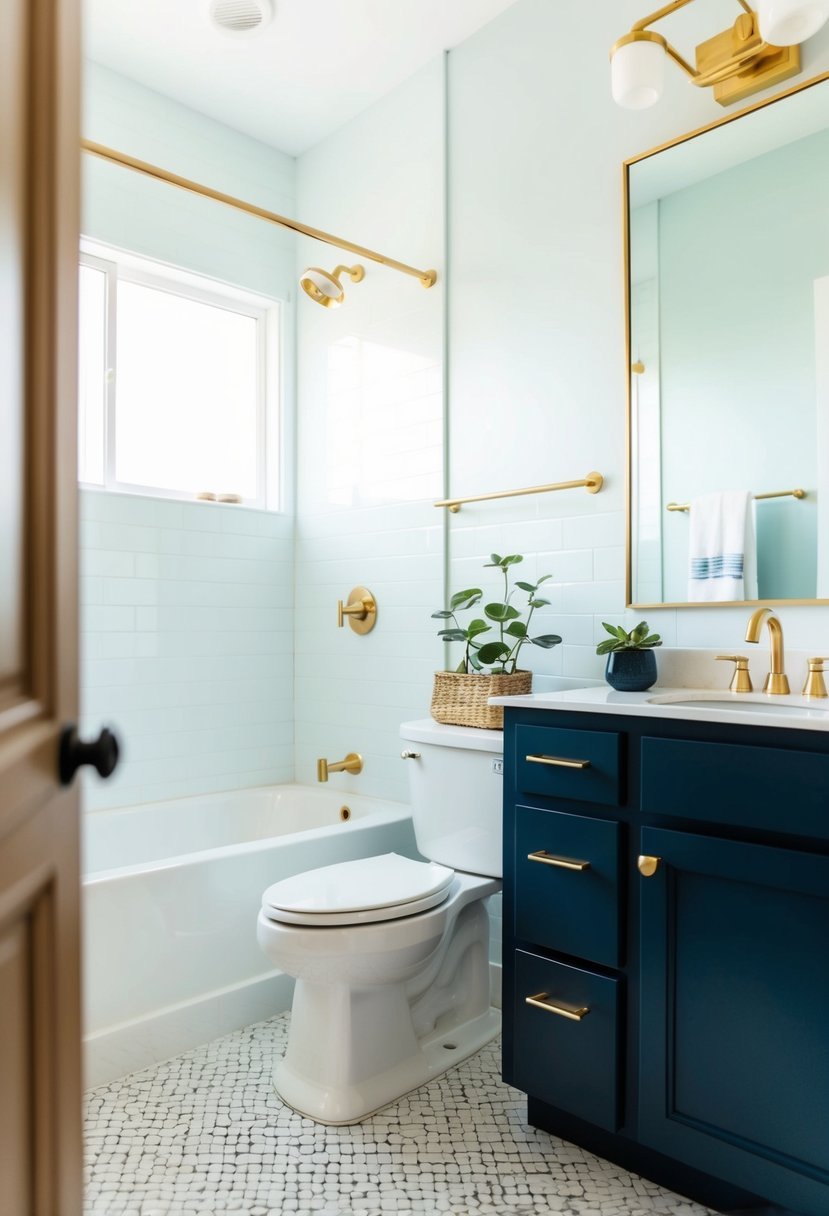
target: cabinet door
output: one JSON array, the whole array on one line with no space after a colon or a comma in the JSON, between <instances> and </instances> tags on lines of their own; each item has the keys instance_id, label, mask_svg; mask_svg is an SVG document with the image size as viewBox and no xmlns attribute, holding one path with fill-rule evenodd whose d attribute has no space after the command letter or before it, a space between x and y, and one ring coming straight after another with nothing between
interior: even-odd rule
<instances>
[{"instance_id":1,"label":"cabinet door","mask_svg":"<svg viewBox=\"0 0 829 1216\"><path fill-rule=\"evenodd\" d=\"M829 994L829 857L645 827L641 837L642 853L662 859L654 875L641 878L641 957L640 1136L645 1144L787 1207L818 1215L829 1210L829 1147L825 1116L829 1101L829 1051L827 1045Z\"/></svg>"}]
</instances>

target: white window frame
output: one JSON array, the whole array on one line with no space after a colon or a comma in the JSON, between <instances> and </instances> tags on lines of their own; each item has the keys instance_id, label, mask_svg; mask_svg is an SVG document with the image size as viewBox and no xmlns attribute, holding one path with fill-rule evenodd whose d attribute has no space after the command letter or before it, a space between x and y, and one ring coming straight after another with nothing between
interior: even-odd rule
<instances>
[{"instance_id":1,"label":"white window frame","mask_svg":"<svg viewBox=\"0 0 829 1216\"><path fill-rule=\"evenodd\" d=\"M80 242L79 264L97 269L106 275L106 305L103 482L79 482L80 488L191 502L200 501L195 494L170 487L158 487L117 481L116 474L117 304L118 282L128 282L150 287L245 316L256 320L257 369L256 436L256 494L234 505L277 512L286 510L286 450L281 379L283 373L283 302L165 263L84 238ZM205 486L203 491L234 492L231 486Z\"/></svg>"}]
</instances>

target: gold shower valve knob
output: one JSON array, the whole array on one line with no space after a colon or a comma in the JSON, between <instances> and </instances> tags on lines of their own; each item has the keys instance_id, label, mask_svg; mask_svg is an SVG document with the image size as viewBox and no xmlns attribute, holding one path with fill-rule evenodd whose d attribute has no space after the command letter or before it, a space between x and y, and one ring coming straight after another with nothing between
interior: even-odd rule
<instances>
[{"instance_id":1,"label":"gold shower valve knob","mask_svg":"<svg viewBox=\"0 0 829 1216\"><path fill-rule=\"evenodd\" d=\"M346 617L352 630L359 635L367 634L374 628L377 618L377 605L374 597L370 590L361 586L352 589L345 604L339 599L337 610L337 626L343 629Z\"/></svg>"}]
</instances>

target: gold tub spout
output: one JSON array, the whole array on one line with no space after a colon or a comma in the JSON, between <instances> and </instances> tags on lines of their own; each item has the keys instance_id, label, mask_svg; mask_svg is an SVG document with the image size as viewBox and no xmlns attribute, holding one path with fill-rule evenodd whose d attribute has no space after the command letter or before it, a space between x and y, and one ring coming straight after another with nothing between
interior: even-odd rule
<instances>
[{"instance_id":1,"label":"gold tub spout","mask_svg":"<svg viewBox=\"0 0 829 1216\"><path fill-rule=\"evenodd\" d=\"M764 622L768 626L770 646L770 670L762 691L769 695L788 695L790 691L789 683L784 668L784 646L782 625L771 608L759 608L752 615L748 623L744 640L749 643L759 643Z\"/></svg>"},{"instance_id":2,"label":"gold tub spout","mask_svg":"<svg viewBox=\"0 0 829 1216\"><path fill-rule=\"evenodd\" d=\"M321 757L317 762L317 778L319 782L328 782L329 774L344 771L354 775L358 774L362 771L363 765L362 755L356 753L349 753L344 760L337 762L331 762Z\"/></svg>"}]
</instances>

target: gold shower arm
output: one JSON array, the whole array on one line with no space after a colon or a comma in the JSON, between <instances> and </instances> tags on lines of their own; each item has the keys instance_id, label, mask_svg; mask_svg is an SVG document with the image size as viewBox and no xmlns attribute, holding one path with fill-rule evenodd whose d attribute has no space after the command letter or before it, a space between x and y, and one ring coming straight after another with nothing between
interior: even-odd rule
<instances>
[{"instance_id":1,"label":"gold shower arm","mask_svg":"<svg viewBox=\"0 0 829 1216\"><path fill-rule=\"evenodd\" d=\"M83 139L81 143L82 151L168 184L234 208L316 240L350 252L418 279L422 286L429 288L437 282L437 272L433 270L421 270L339 237L247 202L90 140Z\"/></svg>"}]
</instances>

